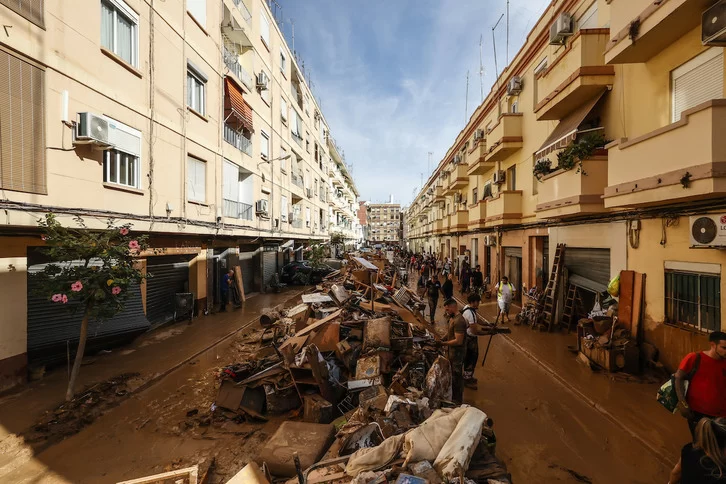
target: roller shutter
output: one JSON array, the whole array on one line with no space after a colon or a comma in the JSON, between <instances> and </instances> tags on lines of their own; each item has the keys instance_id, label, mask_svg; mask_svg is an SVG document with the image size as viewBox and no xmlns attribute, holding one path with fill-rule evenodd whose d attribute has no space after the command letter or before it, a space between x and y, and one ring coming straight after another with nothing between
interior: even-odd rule
<instances>
[{"instance_id":1,"label":"roller shutter","mask_svg":"<svg viewBox=\"0 0 726 484\"><path fill-rule=\"evenodd\" d=\"M147 259L147 273L151 276L147 279L146 302L147 318L152 325L164 324L174 318L174 297L176 293L188 292L189 284L189 261L195 256L187 255L179 256L165 256L151 257Z\"/></svg>"},{"instance_id":2,"label":"roller shutter","mask_svg":"<svg viewBox=\"0 0 726 484\"><path fill-rule=\"evenodd\" d=\"M678 68L672 71L671 75L672 91L672 121L676 122L680 119L683 112L709 100L722 98L724 93L723 83L724 79L723 48L711 48Z\"/></svg>"},{"instance_id":3,"label":"roller shutter","mask_svg":"<svg viewBox=\"0 0 726 484\"><path fill-rule=\"evenodd\" d=\"M610 250L598 248L575 248L567 247L565 252L564 263L568 271L569 283L573 284L584 289L595 292L605 292L610 279Z\"/></svg>"},{"instance_id":4,"label":"roller shutter","mask_svg":"<svg viewBox=\"0 0 726 484\"><path fill-rule=\"evenodd\" d=\"M262 265L263 279L262 284L264 288L268 287L272 281L274 274L276 274L278 269L277 264L277 247L266 247L262 254Z\"/></svg>"},{"instance_id":5,"label":"roller shutter","mask_svg":"<svg viewBox=\"0 0 726 484\"><path fill-rule=\"evenodd\" d=\"M520 247L504 247L504 253L505 257L513 257L522 258L522 248Z\"/></svg>"},{"instance_id":6,"label":"roller shutter","mask_svg":"<svg viewBox=\"0 0 726 484\"><path fill-rule=\"evenodd\" d=\"M240 252L239 257L239 264L241 268L245 294L249 294L255 291L254 277L256 272L255 268L256 266L255 262L257 259L256 252L252 251L247 252Z\"/></svg>"},{"instance_id":7,"label":"roller shutter","mask_svg":"<svg viewBox=\"0 0 726 484\"><path fill-rule=\"evenodd\" d=\"M51 365L66 362L68 351L73 358L78 341L82 316L81 312L71 312L72 304L61 306L36 295L37 281L33 274L43 270L44 264L36 264L28 267L27 326L27 346L29 363ZM140 290L138 285L129 288L129 295L126 301L124 310L111 319L100 322L93 320L89 321L89 330L86 350L87 354L108 347L128 342L137 335L148 330L150 325L144 313Z\"/></svg>"}]
</instances>

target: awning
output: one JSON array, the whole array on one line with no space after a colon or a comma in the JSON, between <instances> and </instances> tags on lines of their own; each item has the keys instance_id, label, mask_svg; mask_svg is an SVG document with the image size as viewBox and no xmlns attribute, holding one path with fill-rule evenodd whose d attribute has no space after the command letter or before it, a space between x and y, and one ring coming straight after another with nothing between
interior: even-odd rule
<instances>
[{"instance_id":1,"label":"awning","mask_svg":"<svg viewBox=\"0 0 726 484\"><path fill-rule=\"evenodd\" d=\"M242 91L229 78L225 78L225 119L232 124L238 124L240 128L253 132L253 119L251 107L244 101Z\"/></svg>"},{"instance_id":2,"label":"awning","mask_svg":"<svg viewBox=\"0 0 726 484\"><path fill-rule=\"evenodd\" d=\"M576 110L560 121L560 122L543 144L535 154L535 159L539 159L553 152L566 147L570 144L575 141L579 127L605 93L607 89L602 89L604 90L588 102L582 105Z\"/></svg>"}]
</instances>

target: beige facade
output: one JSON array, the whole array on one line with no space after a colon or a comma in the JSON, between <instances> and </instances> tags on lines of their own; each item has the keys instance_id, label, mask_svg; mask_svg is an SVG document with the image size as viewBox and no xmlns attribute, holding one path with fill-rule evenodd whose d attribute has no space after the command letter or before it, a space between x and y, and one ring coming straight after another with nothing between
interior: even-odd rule
<instances>
[{"instance_id":1,"label":"beige facade","mask_svg":"<svg viewBox=\"0 0 726 484\"><path fill-rule=\"evenodd\" d=\"M367 221L368 227L367 242L373 244L386 244L399 245L401 238L400 230L401 218L401 208L400 204L388 203L370 203L367 207Z\"/></svg>"},{"instance_id":2,"label":"beige facade","mask_svg":"<svg viewBox=\"0 0 726 484\"><path fill-rule=\"evenodd\" d=\"M329 136L328 143L331 158L327 165L329 180L329 184L327 188L329 196L329 231L331 235L338 234L342 237L344 245L350 245L360 242L359 232L360 224L357 217L358 201L359 194L342 155L333 138Z\"/></svg>"},{"instance_id":3,"label":"beige facade","mask_svg":"<svg viewBox=\"0 0 726 484\"><path fill-rule=\"evenodd\" d=\"M588 297L603 290L609 279L627 268L647 274L644 334L640 336L660 347L662 363L673 368L685 352L702 347L709 331L726 329L726 310L719 300L726 284L721 272L726 260L726 236L701 245L691 237L702 226L691 227L701 217L712 219L715 232L726 234L726 183L721 132L726 119L723 48L702 43L701 13L716 1L557 0L552 2L529 34L524 46L501 74L485 101L478 107L411 206L406 221L411 249L453 256L469 254L492 280L504 274L528 286L544 286L557 244L567 244L565 260L572 282Z\"/></svg>"},{"instance_id":4,"label":"beige facade","mask_svg":"<svg viewBox=\"0 0 726 484\"><path fill-rule=\"evenodd\" d=\"M291 256L280 251L270 260L266 252L291 239L298 245L328 238L330 217L327 190L331 183L330 129L265 0L188 0L184 1L94 0L87 2L18 2L0 0L0 21L8 32L0 40L0 106L2 147L0 155L0 206L4 214L0 224L0 294L13 300L0 314L0 389L9 384L1 377L24 372L26 342L28 250L43 243L35 233L38 218L50 210L66 225L80 214L89 228L104 227L108 217L133 224L133 230L151 235L152 244L188 263L186 289L194 293L199 308L212 304L215 285L210 282L225 265L209 267L213 257L257 258L250 284L256 290L265 290L272 277L267 259L280 264ZM351 176L345 175L355 194Z\"/></svg>"}]
</instances>

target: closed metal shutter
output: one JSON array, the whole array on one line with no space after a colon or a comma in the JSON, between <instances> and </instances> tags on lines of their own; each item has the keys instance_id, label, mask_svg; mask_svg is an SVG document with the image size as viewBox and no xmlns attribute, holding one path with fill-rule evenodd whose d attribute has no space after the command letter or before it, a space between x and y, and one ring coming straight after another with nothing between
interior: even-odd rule
<instances>
[{"instance_id":1,"label":"closed metal shutter","mask_svg":"<svg viewBox=\"0 0 726 484\"><path fill-rule=\"evenodd\" d=\"M597 248L575 248L567 247L565 251L564 263L568 271L569 283L594 292L605 292L610 279L610 250Z\"/></svg>"},{"instance_id":2,"label":"closed metal shutter","mask_svg":"<svg viewBox=\"0 0 726 484\"><path fill-rule=\"evenodd\" d=\"M256 272L255 267L256 267L255 262L257 259L253 250L248 252L240 252L239 257L239 263L242 273L243 283L245 294L255 292L255 288L254 277Z\"/></svg>"},{"instance_id":3,"label":"closed metal shutter","mask_svg":"<svg viewBox=\"0 0 726 484\"><path fill-rule=\"evenodd\" d=\"M29 21L41 27L44 27L44 0L0 0L0 4L4 5Z\"/></svg>"},{"instance_id":4,"label":"closed metal shutter","mask_svg":"<svg viewBox=\"0 0 726 484\"><path fill-rule=\"evenodd\" d=\"M71 313L72 304L61 306L35 294L38 284L34 274L42 270L45 264L39 264L28 267L27 326L27 344L28 358L31 363L50 365L65 362L69 351L72 359L77 346L82 318L82 312ZM101 322L90 320L86 353L124 343L148 329L150 325L144 313L139 285L130 287L124 310L111 319Z\"/></svg>"},{"instance_id":5,"label":"closed metal shutter","mask_svg":"<svg viewBox=\"0 0 726 484\"><path fill-rule=\"evenodd\" d=\"M277 266L277 249L266 248L262 253L262 261L263 279L262 283L264 288L267 288L271 282L274 274L276 274L278 269Z\"/></svg>"},{"instance_id":6,"label":"closed metal shutter","mask_svg":"<svg viewBox=\"0 0 726 484\"><path fill-rule=\"evenodd\" d=\"M678 121L681 117L682 112L694 107L709 100L722 98L724 93L723 83L724 79L723 52L723 48L711 48L672 72L671 76L672 84L672 122Z\"/></svg>"},{"instance_id":7,"label":"closed metal shutter","mask_svg":"<svg viewBox=\"0 0 726 484\"><path fill-rule=\"evenodd\" d=\"M504 247L504 253L505 257L513 257L522 258L522 248L520 247Z\"/></svg>"},{"instance_id":8,"label":"closed metal shutter","mask_svg":"<svg viewBox=\"0 0 726 484\"><path fill-rule=\"evenodd\" d=\"M181 256L167 256L151 257L147 259L147 273L151 276L147 279L146 300L147 318L152 325L164 324L174 318L174 294L188 291L189 283L189 261L194 256L186 255Z\"/></svg>"}]
</instances>

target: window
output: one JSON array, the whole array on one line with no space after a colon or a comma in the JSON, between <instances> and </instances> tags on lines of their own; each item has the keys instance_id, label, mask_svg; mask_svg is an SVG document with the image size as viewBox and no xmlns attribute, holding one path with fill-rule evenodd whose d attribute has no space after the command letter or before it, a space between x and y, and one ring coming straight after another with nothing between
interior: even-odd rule
<instances>
[{"instance_id":1,"label":"window","mask_svg":"<svg viewBox=\"0 0 726 484\"><path fill-rule=\"evenodd\" d=\"M271 95L272 85L271 78L269 74L263 70L259 72L264 74L268 80L267 89L262 90L260 91L260 95L264 102L269 106L271 101Z\"/></svg>"},{"instance_id":2,"label":"window","mask_svg":"<svg viewBox=\"0 0 726 484\"><path fill-rule=\"evenodd\" d=\"M281 119L283 123L283 124L287 124L288 109L286 100L285 99L281 97L281 102L280 109Z\"/></svg>"},{"instance_id":3,"label":"window","mask_svg":"<svg viewBox=\"0 0 726 484\"><path fill-rule=\"evenodd\" d=\"M578 23L578 29L593 29L598 27L598 6L596 0L587 11L579 18Z\"/></svg>"},{"instance_id":4,"label":"window","mask_svg":"<svg viewBox=\"0 0 726 484\"><path fill-rule=\"evenodd\" d=\"M311 212L310 207L306 207L305 211L306 217L306 227L310 227L311 217Z\"/></svg>"},{"instance_id":5,"label":"window","mask_svg":"<svg viewBox=\"0 0 726 484\"><path fill-rule=\"evenodd\" d=\"M478 201L478 187L474 187L472 191L472 198L473 204L476 204Z\"/></svg>"},{"instance_id":6,"label":"window","mask_svg":"<svg viewBox=\"0 0 726 484\"><path fill-rule=\"evenodd\" d=\"M512 191L516 190L516 165L514 165L507 170L506 176L507 190Z\"/></svg>"},{"instance_id":7,"label":"window","mask_svg":"<svg viewBox=\"0 0 726 484\"><path fill-rule=\"evenodd\" d=\"M261 38L265 44L269 51L270 41L270 25L269 21L263 11L260 14L260 34Z\"/></svg>"},{"instance_id":8,"label":"window","mask_svg":"<svg viewBox=\"0 0 726 484\"><path fill-rule=\"evenodd\" d=\"M44 27L44 0L0 0L0 3L31 22L41 27Z\"/></svg>"},{"instance_id":9,"label":"window","mask_svg":"<svg viewBox=\"0 0 726 484\"><path fill-rule=\"evenodd\" d=\"M260 141L260 152L261 158L265 160L269 159L269 135L265 132L261 130L260 136L261 134Z\"/></svg>"},{"instance_id":10,"label":"window","mask_svg":"<svg viewBox=\"0 0 726 484\"><path fill-rule=\"evenodd\" d=\"M44 103L44 71L16 56L0 49L0 62L4 77L0 91L0 189L42 194L46 193L46 167Z\"/></svg>"},{"instance_id":11,"label":"window","mask_svg":"<svg viewBox=\"0 0 726 484\"><path fill-rule=\"evenodd\" d=\"M205 109L206 87L207 77L202 71L192 64L188 62L187 71L187 105L193 110L203 116L206 114Z\"/></svg>"},{"instance_id":12,"label":"window","mask_svg":"<svg viewBox=\"0 0 726 484\"><path fill-rule=\"evenodd\" d=\"M518 112L518 102L514 101L516 102L511 102L510 107L510 113L515 114Z\"/></svg>"},{"instance_id":13,"label":"window","mask_svg":"<svg viewBox=\"0 0 726 484\"><path fill-rule=\"evenodd\" d=\"M102 0L101 5L101 45L132 66L138 67L138 32L139 16L122 0Z\"/></svg>"},{"instance_id":14,"label":"window","mask_svg":"<svg viewBox=\"0 0 726 484\"><path fill-rule=\"evenodd\" d=\"M283 75L285 75L287 66L287 59L284 51L281 47L280 52L280 70Z\"/></svg>"},{"instance_id":15,"label":"window","mask_svg":"<svg viewBox=\"0 0 726 484\"><path fill-rule=\"evenodd\" d=\"M187 164L187 200L201 203L205 203L206 199L206 163L202 160L188 155Z\"/></svg>"},{"instance_id":16,"label":"window","mask_svg":"<svg viewBox=\"0 0 726 484\"><path fill-rule=\"evenodd\" d=\"M486 183L484 186L482 199L484 199L489 198L493 196L492 187L491 183Z\"/></svg>"},{"instance_id":17,"label":"window","mask_svg":"<svg viewBox=\"0 0 726 484\"><path fill-rule=\"evenodd\" d=\"M202 27L206 27L206 14L207 4L206 0L187 0L187 10Z\"/></svg>"},{"instance_id":18,"label":"window","mask_svg":"<svg viewBox=\"0 0 726 484\"><path fill-rule=\"evenodd\" d=\"M710 264L683 264L666 262L665 279L665 305L666 321L671 324L684 324L703 331L716 331L721 330L720 310L720 273L693 272L685 270L692 266L695 270L700 266L710 266Z\"/></svg>"},{"instance_id":19,"label":"window","mask_svg":"<svg viewBox=\"0 0 726 484\"><path fill-rule=\"evenodd\" d=\"M309 154L310 152L310 136L309 132L306 131L305 136L305 142L306 150Z\"/></svg>"},{"instance_id":20,"label":"window","mask_svg":"<svg viewBox=\"0 0 726 484\"><path fill-rule=\"evenodd\" d=\"M116 150L106 150L104 153L104 161L103 165L104 173L104 182L139 189L139 157Z\"/></svg>"},{"instance_id":21,"label":"window","mask_svg":"<svg viewBox=\"0 0 726 484\"><path fill-rule=\"evenodd\" d=\"M281 195L281 220L285 222L289 221L288 220L288 201L287 197L283 195L282 197Z\"/></svg>"},{"instance_id":22,"label":"window","mask_svg":"<svg viewBox=\"0 0 726 484\"><path fill-rule=\"evenodd\" d=\"M711 99L723 98L724 94L723 83L724 79L723 70L723 48L711 48L671 72L672 108L672 123L680 119L683 112Z\"/></svg>"},{"instance_id":23,"label":"window","mask_svg":"<svg viewBox=\"0 0 726 484\"><path fill-rule=\"evenodd\" d=\"M287 155L287 149L281 146L280 151L280 167L281 171L286 172L287 166L286 168L287 161L286 157Z\"/></svg>"}]
</instances>

